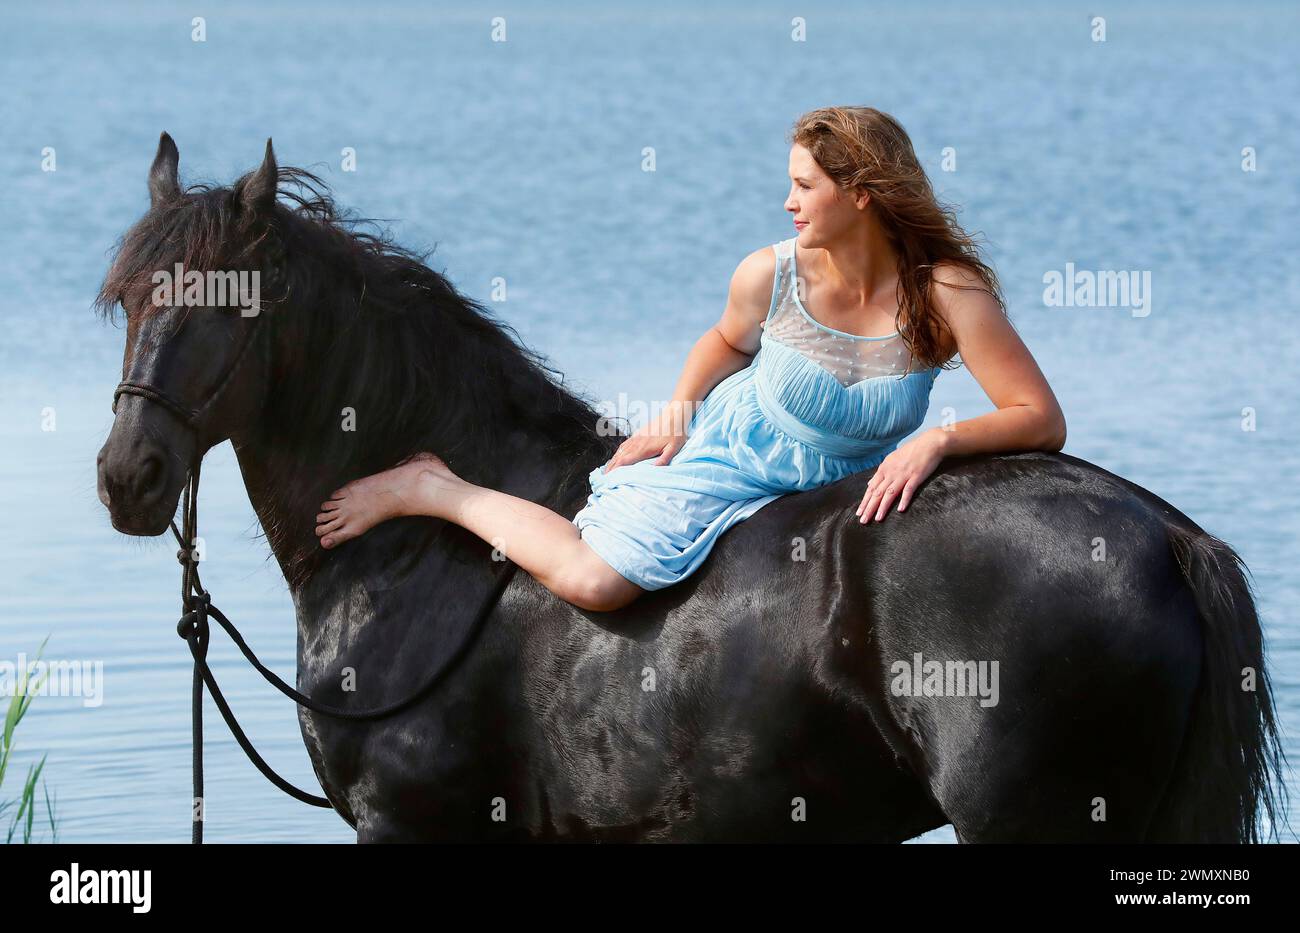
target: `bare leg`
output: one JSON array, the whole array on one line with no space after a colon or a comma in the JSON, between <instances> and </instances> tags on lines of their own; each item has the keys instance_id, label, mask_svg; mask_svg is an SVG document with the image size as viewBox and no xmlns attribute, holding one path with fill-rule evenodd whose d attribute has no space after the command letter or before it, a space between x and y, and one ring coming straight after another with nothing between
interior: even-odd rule
<instances>
[{"instance_id":1,"label":"bare leg","mask_svg":"<svg viewBox=\"0 0 1300 933\"><path fill-rule=\"evenodd\" d=\"M615 571L584 542L573 523L552 510L522 498L471 484L455 475L438 456L423 453L396 468L346 484L322 504L316 531L323 547L330 548L359 535L380 522L399 516L429 516L451 521L479 536L527 571L558 597L587 610L606 611L624 607L644 591Z\"/></svg>"}]
</instances>

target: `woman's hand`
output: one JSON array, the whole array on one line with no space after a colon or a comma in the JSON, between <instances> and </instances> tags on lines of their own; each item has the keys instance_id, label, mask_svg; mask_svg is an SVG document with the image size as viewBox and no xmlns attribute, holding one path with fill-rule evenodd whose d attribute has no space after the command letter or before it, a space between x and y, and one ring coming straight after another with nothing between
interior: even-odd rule
<instances>
[{"instance_id":1,"label":"woman's hand","mask_svg":"<svg viewBox=\"0 0 1300 933\"><path fill-rule=\"evenodd\" d=\"M873 519L877 521L883 520L895 498L898 498L898 511L902 512L910 502L915 489L929 476L943 459L944 435L941 428L934 428L897 447L883 460L868 483L864 497L856 511L861 524Z\"/></svg>"},{"instance_id":2,"label":"woman's hand","mask_svg":"<svg viewBox=\"0 0 1300 933\"><path fill-rule=\"evenodd\" d=\"M660 414L622 442L615 454L603 467L603 472L608 473L620 466L641 461L654 456L656 465L667 465L688 439L688 428L695 408L691 402L674 401L665 406Z\"/></svg>"}]
</instances>

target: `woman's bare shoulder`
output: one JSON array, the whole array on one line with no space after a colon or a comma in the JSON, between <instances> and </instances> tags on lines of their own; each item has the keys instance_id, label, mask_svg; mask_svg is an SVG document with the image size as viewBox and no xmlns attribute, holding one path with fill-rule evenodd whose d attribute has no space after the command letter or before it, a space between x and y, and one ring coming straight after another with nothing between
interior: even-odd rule
<instances>
[{"instance_id":1,"label":"woman's bare shoulder","mask_svg":"<svg viewBox=\"0 0 1300 933\"><path fill-rule=\"evenodd\" d=\"M722 316L715 328L731 346L742 353L753 355L759 348L762 323L766 318L773 299L776 262L771 246L752 251L740 261L731 279L726 306Z\"/></svg>"},{"instance_id":2,"label":"woman's bare shoulder","mask_svg":"<svg viewBox=\"0 0 1300 933\"><path fill-rule=\"evenodd\" d=\"M1005 312L999 301L995 298L982 278L970 267L960 262L944 261L935 264L931 276L931 294L934 310L942 323L950 356L960 351L961 335L994 319L1005 318Z\"/></svg>"},{"instance_id":3,"label":"woman's bare shoulder","mask_svg":"<svg viewBox=\"0 0 1300 933\"><path fill-rule=\"evenodd\" d=\"M729 293L729 304L737 311L749 317L765 318L771 301L776 268L776 259L773 248L769 245L752 251L741 260L732 276Z\"/></svg>"}]
</instances>

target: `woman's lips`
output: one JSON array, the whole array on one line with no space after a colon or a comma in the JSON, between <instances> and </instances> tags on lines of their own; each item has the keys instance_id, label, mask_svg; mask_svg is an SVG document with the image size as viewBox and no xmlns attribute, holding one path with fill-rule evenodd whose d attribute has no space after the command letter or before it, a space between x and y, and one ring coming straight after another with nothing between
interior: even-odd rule
<instances>
[{"instance_id":1,"label":"woman's lips","mask_svg":"<svg viewBox=\"0 0 1300 933\"><path fill-rule=\"evenodd\" d=\"M794 225L796 229L801 230L809 224L805 221L794 221Z\"/></svg>"}]
</instances>

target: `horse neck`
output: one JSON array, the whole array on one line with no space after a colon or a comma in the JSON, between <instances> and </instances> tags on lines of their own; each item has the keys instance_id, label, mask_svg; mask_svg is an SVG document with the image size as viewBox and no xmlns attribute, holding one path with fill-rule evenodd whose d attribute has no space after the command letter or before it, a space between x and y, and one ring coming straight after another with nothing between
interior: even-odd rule
<instances>
[{"instance_id":1,"label":"horse neck","mask_svg":"<svg viewBox=\"0 0 1300 933\"><path fill-rule=\"evenodd\" d=\"M585 495L588 471L609 457L616 440L597 435L595 413L584 403L548 381L551 409L540 413L521 408L521 400L547 404L536 397L545 375L521 354L517 366L508 367L502 381L472 394L476 408L471 419L479 425L474 444L468 446L449 434L464 423L453 418L441 423L407 425L408 435L383 445L413 452L426 449L442 456L456 473L471 482L540 502L563 512ZM248 493L268 541L292 590L298 592L327 561L346 558L346 553L323 551L315 534L315 517L328 494L350 481L394 463L360 465L358 456L342 457L314 439L328 435L297 422L292 406L269 406L252 431L232 439ZM464 381L475 372L474 351L465 347L464 373L447 373L456 386L430 383L427 398L465 398ZM363 386L353 385L339 392L337 412L344 401L363 413L372 402ZM286 372L282 378L329 392L320 372Z\"/></svg>"}]
</instances>

